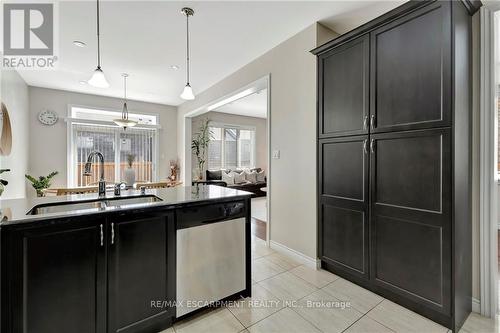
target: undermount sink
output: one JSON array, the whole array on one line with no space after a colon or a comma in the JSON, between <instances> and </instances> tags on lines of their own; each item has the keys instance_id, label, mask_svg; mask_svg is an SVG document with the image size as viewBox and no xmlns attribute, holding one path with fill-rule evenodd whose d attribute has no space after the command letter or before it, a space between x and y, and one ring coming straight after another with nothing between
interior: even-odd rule
<instances>
[{"instance_id":1,"label":"undermount sink","mask_svg":"<svg viewBox=\"0 0 500 333\"><path fill-rule=\"evenodd\" d=\"M112 199L105 201L107 207L118 207L131 205L144 204L146 204L158 202L163 200L155 196L143 196L141 197L120 198Z\"/></svg>"},{"instance_id":2,"label":"undermount sink","mask_svg":"<svg viewBox=\"0 0 500 333\"><path fill-rule=\"evenodd\" d=\"M149 204L162 201L162 199L152 195L148 196L145 196L122 198L99 199L90 201L72 202L61 202L49 204L43 204L33 207L26 215L37 215L55 213L66 213L85 210L104 210L107 208L116 208L121 207L146 205Z\"/></svg>"}]
</instances>

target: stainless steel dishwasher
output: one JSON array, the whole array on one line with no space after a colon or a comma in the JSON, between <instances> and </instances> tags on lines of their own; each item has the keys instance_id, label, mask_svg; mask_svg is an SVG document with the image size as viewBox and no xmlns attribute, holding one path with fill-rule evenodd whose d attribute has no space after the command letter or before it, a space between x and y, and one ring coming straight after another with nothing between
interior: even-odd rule
<instances>
[{"instance_id":1,"label":"stainless steel dishwasher","mask_svg":"<svg viewBox=\"0 0 500 333\"><path fill-rule=\"evenodd\" d=\"M178 211L177 219L176 286L176 298L177 302L176 313L177 318L246 289L246 279L245 204L241 202L231 202L185 208Z\"/></svg>"}]
</instances>

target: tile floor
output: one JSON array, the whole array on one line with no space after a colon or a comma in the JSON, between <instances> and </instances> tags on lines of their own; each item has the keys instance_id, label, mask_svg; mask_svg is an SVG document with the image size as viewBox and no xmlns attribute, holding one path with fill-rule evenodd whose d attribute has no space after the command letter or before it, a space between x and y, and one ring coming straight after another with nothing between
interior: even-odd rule
<instances>
[{"instance_id":1,"label":"tile floor","mask_svg":"<svg viewBox=\"0 0 500 333\"><path fill-rule=\"evenodd\" d=\"M436 323L326 271L311 269L266 247L265 242L253 236L252 245L252 256L253 262L252 281L253 295L251 299L245 299L221 308L207 310L197 315L177 323L171 328L160 333L200 333L204 332L219 333L257 332L268 333L296 333L319 332L330 333L345 332L349 333L408 332L430 333L437 332L449 333L448 329ZM472 313L460 332L467 333L500 333L498 319L494 321Z\"/></svg>"}]
</instances>

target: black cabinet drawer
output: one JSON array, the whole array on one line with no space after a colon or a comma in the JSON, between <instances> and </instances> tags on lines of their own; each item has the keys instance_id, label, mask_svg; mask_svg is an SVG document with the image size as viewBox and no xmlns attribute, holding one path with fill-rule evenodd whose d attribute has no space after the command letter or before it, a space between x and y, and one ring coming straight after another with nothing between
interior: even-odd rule
<instances>
[{"instance_id":1,"label":"black cabinet drawer","mask_svg":"<svg viewBox=\"0 0 500 333\"><path fill-rule=\"evenodd\" d=\"M177 211L177 229L181 229L214 222L243 217L245 217L245 205L243 201L237 202L221 203L182 208Z\"/></svg>"}]
</instances>

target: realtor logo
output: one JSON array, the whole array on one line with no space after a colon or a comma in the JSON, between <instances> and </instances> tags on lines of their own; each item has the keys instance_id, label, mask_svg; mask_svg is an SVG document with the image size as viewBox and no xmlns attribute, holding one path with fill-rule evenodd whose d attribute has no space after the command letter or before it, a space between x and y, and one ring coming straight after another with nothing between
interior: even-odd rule
<instances>
[{"instance_id":1,"label":"realtor logo","mask_svg":"<svg viewBox=\"0 0 500 333\"><path fill-rule=\"evenodd\" d=\"M9 4L4 4L3 13L3 42L4 40L3 51L4 55L8 56L35 55L43 55L48 56L54 54L54 15L53 4L49 3L11 3Z\"/></svg>"},{"instance_id":2,"label":"realtor logo","mask_svg":"<svg viewBox=\"0 0 500 333\"><path fill-rule=\"evenodd\" d=\"M54 69L57 63L58 45L58 27L56 23L58 22L57 3L46 0L46 3L25 3L21 2L11 3L5 3L1 6L3 13L3 39L2 43L3 49L1 55L1 69L41 70Z\"/></svg>"}]
</instances>

